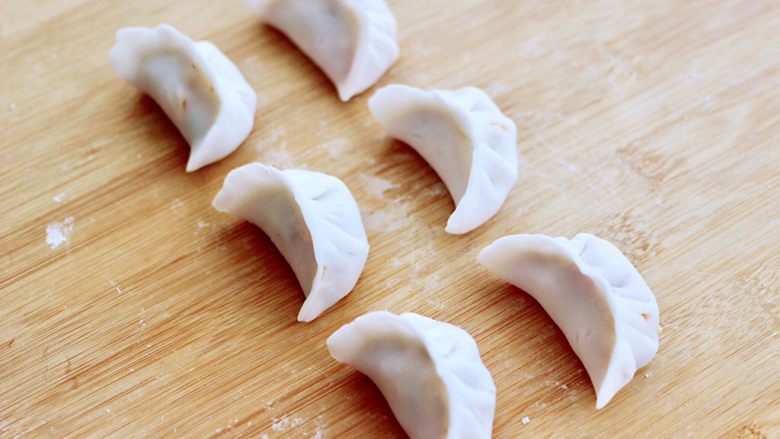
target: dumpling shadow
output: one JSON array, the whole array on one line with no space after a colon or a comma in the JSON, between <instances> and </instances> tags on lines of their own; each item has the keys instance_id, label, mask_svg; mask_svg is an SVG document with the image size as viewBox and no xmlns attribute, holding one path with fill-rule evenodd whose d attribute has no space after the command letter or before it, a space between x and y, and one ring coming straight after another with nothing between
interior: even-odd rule
<instances>
[{"instance_id":1,"label":"dumpling shadow","mask_svg":"<svg viewBox=\"0 0 780 439\"><path fill-rule=\"evenodd\" d=\"M382 431L382 438L390 439L397 438L408 438L403 429L396 419L389 405L379 389L370 378L353 369L351 374L344 380L338 391L351 396L359 401L351 403L350 410L350 417L370 423L373 431Z\"/></svg>"},{"instance_id":2,"label":"dumpling shadow","mask_svg":"<svg viewBox=\"0 0 780 439\"><path fill-rule=\"evenodd\" d=\"M265 322L275 322L272 329L277 331L297 324L297 314L304 298L294 273L268 236L259 228L250 222L242 221L223 229L213 236L214 244L220 251L221 265L230 268L220 272L227 273L231 276L229 289L219 293L228 295L237 306L235 312L243 314L243 318ZM269 330L268 325L264 325L264 330Z\"/></svg>"},{"instance_id":3,"label":"dumpling shadow","mask_svg":"<svg viewBox=\"0 0 780 439\"><path fill-rule=\"evenodd\" d=\"M270 57L284 61L288 66L304 72L304 75L312 80L317 88L327 90L329 95L333 96L333 99L339 100L335 86L320 67L295 45L284 33L269 25L262 24L257 27L260 34L261 40L268 43L262 47L268 47L270 51L274 52Z\"/></svg>"},{"instance_id":4,"label":"dumpling shadow","mask_svg":"<svg viewBox=\"0 0 780 439\"><path fill-rule=\"evenodd\" d=\"M404 198L417 201L420 208L426 208L435 203L428 197L420 197L420 193L433 194L438 194L433 198L446 200L448 210L446 216L450 215L455 206L445 186L443 191L430 191L430 189L438 185L444 185L441 179L428 162L413 148L407 144L397 139L387 139L385 148L380 152L377 162L382 164L382 168L378 170L379 175L387 176L390 181L397 184L394 191Z\"/></svg>"},{"instance_id":5,"label":"dumpling shadow","mask_svg":"<svg viewBox=\"0 0 780 439\"><path fill-rule=\"evenodd\" d=\"M485 361L489 368L499 369L509 361L515 367L522 369L524 373L539 377L543 376L549 380L566 384L572 390L582 390L587 398L594 397L588 376L581 362L572 349L562 331L542 307L530 294L510 284L497 280L483 288L493 310L486 313L498 316L493 330L485 330L479 341L493 339L501 339L502 343L485 352ZM544 389L544 393L538 394L538 388L531 387L522 382L510 381L503 386L498 380L507 379L512 380L513 374L512 370L505 370L503 374L497 374L495 378L502 394L524 395L517 398L546 403L552 403L564 397L559 388ZM509 418L499 410L497 414L496 425L515 422L516 413ZM586 404L593 404L589 399Z\"/></svg>"},{"instance_id":6,"label":"dumpling shadow","mask_svg":"<svg viewBox=\"0 0 780 439\"><path fill-rule=\"evenodd\" d=\"M152 149L156 151L163 145L174 143L178 146L173 149L163 157L163 162L170 162L178 168L183 170L186 166L190 152L190 147L177 128L157 103L148 95L142 93L133 106L128 117L136 125L141 125L145 128L142 135L146 140L142 142L136 142L135 145Z\"/></svg>"}]
</instances>

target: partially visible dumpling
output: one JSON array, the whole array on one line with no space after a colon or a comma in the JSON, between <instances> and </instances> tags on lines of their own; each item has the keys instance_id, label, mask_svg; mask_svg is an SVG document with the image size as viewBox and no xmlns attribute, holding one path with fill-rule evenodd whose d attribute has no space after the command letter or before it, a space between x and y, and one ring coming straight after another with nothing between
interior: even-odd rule
<instances>
[{"instance_id":1,"label":"partially visible dumpling","mask_svg":"<svg viewBox=\"0 0 780 439\"><path fill-rule=\"evenodd\" d=\"M298 315L298 321L308 322L314 319L349 293L357 282L366 262L369 246L358 207L347 186L338 178L318 172L302 170L279 170L269 165L251 163L233 170L227 175L223 187L213 201L213 206L219 211L228 213L254 223L266 233L292 268L306 297Z\"/></svg>"},{"instance_id":2,"label":"partially visible dumpling","mask_svg":"<svg viewBox=\"0 0 780 439\"><path fill-rule=\"evenodd\" d=\"M247 5L260 16L262 20L285 34L310 58L320 67L336 86L341 100L345 102L374 85L399 58L399 50L397 39L396 20L384 0L247 0Z\"/></svg>"},{"instance_id":3,"label":"partially visible dumpling","mask_svg":"<svg viewBox=\"0 0 780 439\"><path fill-rule=\"evenodd\" d=\"M459 327L411 313L396 315L385 311L369 312L339 329L328 338L327 345L331 354L337 361L350 365L372 379L384 396L397 419L411 439L487 439L491 438L496 401L496 388L490 373L482 362L477 344L469 334Z\"/></svg>"},{"instance_id":4,"label":"partially visible dumpling","mask_svg":"<svg viewBox=\"0 0 780 439\"><path fill-rule=\"evenodd\" d=\"M176 126L192 148L186 169L189 173L220 160L233 152L247 138L253 126L256 107L256 94L235 65L212 43L205 41L195 42L171 26L163 24L155 28L132 27L119 30L116 36L117 40L109 55L110 64L119 77L134 85L153 98Z\"/></svg>"},{"instance_id":5,"label":"partially visible dumpling","mask_svg":"<svg viewBox=\"0 0 780 439\"><path fill-rule=\"evenodd\" d=\"M453 90L423 90L403 85L392 85L381 88L369 101L369 107L374 117L390 135L410 145L425 159L441 178L457 206L447 222L446 231L455 234L462 234L473 230L487 221L498 212L518 178L519 162L516 143L517 137L515 124L505 116L487 95L477 88L469 87Z\"/></svg>"},{"instance_id":6,"label":"partially visible dumpling","mask_svg":"<svg viewBox=\"0 0 780 439\"><path fill-rule=\"evenodd\" d=\"M524 290L538 301L563 332L572 348L584 365L595 388L598 408L604 407L620 389L630 382L637 369L645 366L654 358L659 346L659 309L654 295L641 276L627 258L611 243L590 234L580 234L571 240L540 235L514 235L501 238L482 250L478 259L486 268L502 279Z\"/></svg>"}]
</instances>

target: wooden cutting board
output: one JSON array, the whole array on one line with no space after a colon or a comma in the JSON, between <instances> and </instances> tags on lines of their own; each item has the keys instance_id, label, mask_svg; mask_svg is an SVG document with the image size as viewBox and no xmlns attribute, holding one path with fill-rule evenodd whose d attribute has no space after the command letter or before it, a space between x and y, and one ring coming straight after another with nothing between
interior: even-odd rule
<instances>
[{"instance_id":1,"label":"wooden cutting board","mask_svg":"<svg viewBox=\"0 0 780 439\"><path fill-rule=\"evenodd\" d=\"M226 437L391 438L404 436L377 388L365 377L331 359L323 342L338 327L370 310L413 311L462 326L474 336L499 389L494 437L716 437L780 438L780 3L772 0L651 1L389 0L398 19L402 58L381 82L443 88L471 85L483 88L518 126L520 150L527 164L501 213L471 234L453 237L442 230L454 205L436 174L409 147L387 138L367 112L367 93L344 105L324 75L278 32L260 25L239 1L4 0L0 13L0 301L0 437ZM663 326L659 355L600 412L585 371L553 322L529 296L493 277L475 262L478 251L497 237L519 232L571 236L586 230L612 241L633 261L657 295ZM228 170L251 161L321 170L345 180L359 202L372 249L361 281L345 300L309 325L295 322L303 297L290 269L261 230L214 211L210 204ZM213 41L237 64L259 95L255 129L243 146L227 159L191 175L184 172L189 147L155 103L115 77L106 59L118 27L169 22L194 38Z\"/></svg>"}]
</instances>

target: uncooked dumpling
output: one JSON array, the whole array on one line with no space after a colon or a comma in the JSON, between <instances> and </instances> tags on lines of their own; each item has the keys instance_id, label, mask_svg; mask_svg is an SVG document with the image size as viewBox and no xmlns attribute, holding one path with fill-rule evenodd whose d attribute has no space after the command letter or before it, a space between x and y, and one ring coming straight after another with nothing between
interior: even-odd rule
<instances>
[{"instance_id":1,"label":"uncooked dumpling","mask_svg":"<svg viewBox=\"0 0 780 439\"><path fill-rule=\"evenodd\" d=\"M498 212L518 177L518 155L516 147L516 128L513 122L504 116L488 96L481 90L471 87L454 90L436 90L426 91L402 85L391 85L378 90L368 103L374 117L389 134L413 147L431 166L445 183L457 207L448 220L446 231L455 234L467 233L484 223Z\"/></svg>"},{"instance_id":2,"label":"uncooked dumpling","mask_svg":"<svg viewBox=\"0 0 780 439\"><path fill-rule=\"evenodd\" d=\"M298 321L311 321L346 295L353 289L365 265L369 247L358 207L348 188L338 178L317 172L302 170L278 170L274 167L253 162L231 171L227 176L222 189L212 203L216 209L252 222L267 234L292 268L307 298L298 315Z\"/></svg>"},{"instance_id":3,"label":"uncooked dumpling","mask_svg":"<svg viewBox=\"0 0 780 439\"><path fill-rule=\"evenodd\" d=\"M171 26L163 24L155 28L132 27L119 30L116 36L117 40L109 55L110 63L119 77L134 85L153 98L173 122L190 145L191 151L186 170L191 172L222 159L234 151L248 136L253 126L256 107L256 94L237 68L217 47L206 41L195 42Z\"/></svg>"},{"instance_id":4,"label":"uncooked dumpling","mask_svg":"<svg viewBox=\"0 0 780 439\"><path fill-rule=\"evenodd\" d=\"M392 13L383 0L247 0L247 5L259 15L263 21L284 33L310 58L318 65L336 86L341 100L346 102L356 95L361 93L376 83L399 57L399 50L396 33L396 21Z\"/></svg>"},{"instance_id":5,"label":"uncooked dumpling","mask_svg":"<svg viewBox=\"0 0 780 439\"><path fill-rule=\"evenodd\" d=\"M655 297L641 276L624 255L611 243L590 234L579 234L574 239L554 238L543 235L516 235L500 238L482 251L479 256L480 262L499 277L525 291L536 299L561 329L585 367L596 390L597 408L603 408L618 391L631 380L637 369L646 366L656 354L659 344L659 311Z\"/></svg>"},{"instance_id":6,"label":"uncooked dumpling","mask_svg":"<svg viewBox=\"0 0 780 439\"><path fill-rule=\"evenodd\" d=\"M332 356L338 361L352 366L372 379L384 396L397 419L411 439L486 439L491 437L496 400L496 387L489 372L482 362L477 345L471 336L459 327L411 313L397 315L384 311L369 313L342 327L328 338L327 345Z\"/></svg>"}]
</instances>

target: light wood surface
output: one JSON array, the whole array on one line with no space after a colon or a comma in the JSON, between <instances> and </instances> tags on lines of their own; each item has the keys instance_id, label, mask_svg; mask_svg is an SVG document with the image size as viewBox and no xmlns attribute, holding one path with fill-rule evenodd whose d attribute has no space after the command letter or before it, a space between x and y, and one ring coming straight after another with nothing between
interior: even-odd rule
<instances>
[{"instance_id":1,"label":"light wood surface","mask_svg":"<svg viewBox=\"0 0 780 439\"><path fill-rule=\"evenodd\" d=\"M388 438L404 436L379 392L367 378L331 359L323 342L341 325L370 310L413 311L462 326L474 336L499 389L494 437L710 437L779 438L780 430L780 3L773 0L647 1L389 0L399 22L402 58L380 84L399 82L422 87L449 88L468 85L483 87L518 125L520 150L526 161L519 181L498 216L468 236L448 236L443 229L453 205L437 175L410 148L387 138L367 112L367 93L343 105L325 76L278 32L261 26L239 1L5 0L0 8L0 404L0 437L229 437ZM596 411L593 387L560 331L529 296L491 276L475 262L478 251L494 239L514 232L570 236L586 230L612 241L630 257L657 295L663 326L659 355L604 410ZM349 296L310 325L295 321L303 297L291 271L262 231L212 210L210 203L228 170L253 160L319 170L343 178L359 202L372 248L362 280ZM255 130L243 146L228 159L191 175L183 172L189 148L159 108L113 74L106 59L118 27L168 22L194 38L214 41L239 67L259 95Z\"/></svg>"}]
</instances>

